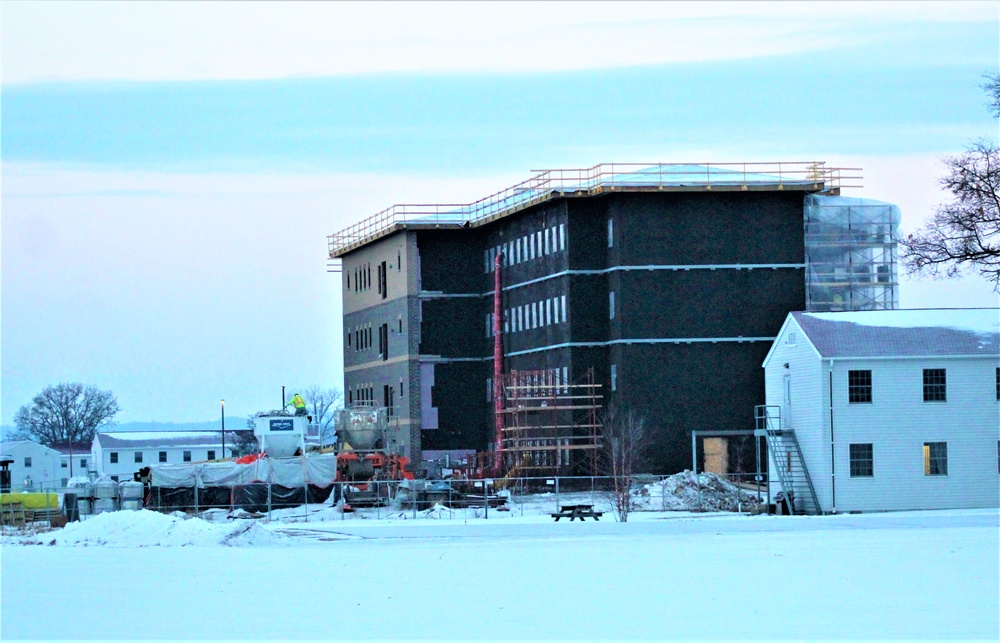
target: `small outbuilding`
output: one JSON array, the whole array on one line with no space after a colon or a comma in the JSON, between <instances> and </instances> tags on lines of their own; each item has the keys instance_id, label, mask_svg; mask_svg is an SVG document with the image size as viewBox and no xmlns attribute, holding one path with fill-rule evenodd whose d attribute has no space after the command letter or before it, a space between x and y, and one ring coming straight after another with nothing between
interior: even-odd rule
<instances>
[{"instance_id":1,"label":"small outbuilding","mask_svg":"<svg viewBox=\"0 0 1000 643\"><path fill-rule=\"evenodd\" d=\"M767 432L772 489L792 496L798 513L1000 507L1000 309L929 309L856 312L790 313L764 361L767 406L758 410L758 427Z\"/></svg>"}]
</instances>

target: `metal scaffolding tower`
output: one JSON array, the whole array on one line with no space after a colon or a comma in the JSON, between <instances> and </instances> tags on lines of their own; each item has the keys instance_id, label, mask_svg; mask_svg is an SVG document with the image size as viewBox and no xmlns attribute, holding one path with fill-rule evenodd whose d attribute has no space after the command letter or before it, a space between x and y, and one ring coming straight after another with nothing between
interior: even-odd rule
<instances>
[{"instance_id":1,"label":"metal scaffolding tower","mask_svg":"<svg viewBox=\"0 0 1000 643\"><path fill-rule=\"evenodd\" d=\"M584 376L573 382L564 381L557 370L532 370L512 371L503 377L504 400L500 412L502 416L502 452L504 471L523 477L553 475L590 474L595 472L599 442L599 412L602 407L601 385L596 382L593 368L588 368Z\"/></svg>"}]
</instances>

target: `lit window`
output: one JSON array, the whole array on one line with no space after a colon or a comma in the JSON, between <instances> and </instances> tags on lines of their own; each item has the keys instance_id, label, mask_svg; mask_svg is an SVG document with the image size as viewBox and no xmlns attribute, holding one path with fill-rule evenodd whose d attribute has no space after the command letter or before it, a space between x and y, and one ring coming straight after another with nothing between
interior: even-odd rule
<instances>
[{"instance_id":1,"label":"lit window","mask_svg":"<svg viewBox=\"0 0 1000 643\"><path fill-rule=\"evenodd\" d=\"M561 298L562 322L567 322L567 296L562 294Z\"/></svg>"},{"instance_id":2,"label":"lit window","mask_svg":"<svg viewBox=\"0 0 1000 643\"><path fill-rule=\"evenodd\" d=\"M615 291L609 291L609 316L610 320L615 318Z\"/></svg>"},{"instance_id":3,"label":"lit window","mask_svg":"<svg viewBox=\"0 0 1000 643\"><path fill-rule=\"evenodd\" d=\"M946 369L923 369L923 402L946 402Z\"/></svg>"},{"instance_id":4,"label":"lit window","mask_svg":"<svg viewBox=\"0 0 1000 643\"><path fill-rule=\"evenodd\" d=\"M616 364L611 364L611 391L617 391L617 369Z\"/></svg>"},{"instance_id":5,"label":"lit window","mask_svg":"<svg viewBox=\"0 0 1000 643\"><path fill-rule=\"evenodd\" d=\"M849 398L849 404L872 403L872 381L871 370L848 370Z\"/></svg>"},{"instance_id":6,"label":"lit window","mask_svg":"<svg viewBox=\"0 0 1000 643\"><path fill-rule=\"evenodd\" d=\"M607 244L609 248L613 248L613 220L608 218L607 225Z\"/></svg>"},{"instance_id":7,"label":"lit window","mask_svg":"<svg viewBox=\"0 0 1000 643\"><path fill-rule=\"evenodd\" d=\"M849 459L850 477L873 477L873 444L869 443L849 444Z\"/></svg>"},{"instance_id":8,"label":"lit window","mask_svg":"<svg viewBox=\"0 0 1000 643\"><path fill-rule=\"evenodd\" d=\"M563 252L566 248L566 241L565 224L559 224L559 249Z\"/></svg>"},{"instance_id":9,"label":"lit window","mask_svg":"<svg viewBox=\"0 0 1000 643\"><path fill-rule=\"evenodd\" d=\"M947 442L932 442L923 444L924 466L924 476L947 475L948 471L947 462Z\"/></svg>"},{"instance_id":10,"label":"lit window","mask_svg":"<svg viewBox=\"0 0 1000 643\"><path fill-rule=\"evenodd\" d=\"M543 246L544 254L547 255L550 253L550 243L549 243L551 228L546 228L543 232Z\"/></svg>"}]
</instances>

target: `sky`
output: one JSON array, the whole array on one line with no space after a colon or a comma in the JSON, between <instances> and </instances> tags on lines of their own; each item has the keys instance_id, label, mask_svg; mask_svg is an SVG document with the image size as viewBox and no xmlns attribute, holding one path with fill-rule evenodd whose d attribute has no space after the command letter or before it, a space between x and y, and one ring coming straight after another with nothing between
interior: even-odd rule
<instances>
[{"instance_id":1,"label":"sky","mask_svg":"<svg viewBox=\"0 0 1000 643\"><path fill-rule=\"evenodd\" d=\"M899 204L905 232L916 229L948 195L939 189L943 158L998 130L979 84L1000 57L1000 5L993 2L625 3L241 3L27 2L0 3L0 217L0 421L8 425L19 407L47 385L76 380L115 392L122 410L117 420L192 422L217 417L224 397L227 415L241 416L280 405L281 387L342 386L340 279L329 271L326 236L396 203L469 203L528 177L533 169L586 167L604 162L703 162L821 160L832 166L862 168L863 186L843 193ZM968 276L959 280L902 279L899 299L903 308L997 306L998 296L983 278Z\"/></svg>"}]
</instances>

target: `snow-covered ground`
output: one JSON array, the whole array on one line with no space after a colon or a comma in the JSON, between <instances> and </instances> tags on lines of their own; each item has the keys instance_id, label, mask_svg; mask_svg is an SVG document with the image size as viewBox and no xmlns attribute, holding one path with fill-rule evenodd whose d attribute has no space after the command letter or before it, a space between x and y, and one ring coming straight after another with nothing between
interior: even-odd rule
<instances>
[{"instance_id":1,"label":"snow-covered ground","mask_svg":"<svg viewBox=\"0 0 1000 643\"><path fill-rule=\"evenodd\" d=\"M9 535L0 549L2 639L368 639L506 639L871 638L996 639L1000 631L1000 511L981 510L803 517L786 517L639 511L622 525L607 516L599 522L554 522L543 513L550 501L543 498L509 512L490 511L489 519L437 509L418 516L381 510L381 519L363 512L341 516L334 508L313 506L307 523L302 509L269 523L246 520L207 522L138 512L103 515L36 538L53 546L21 546Z\"/></svg>"}]
</instances>

